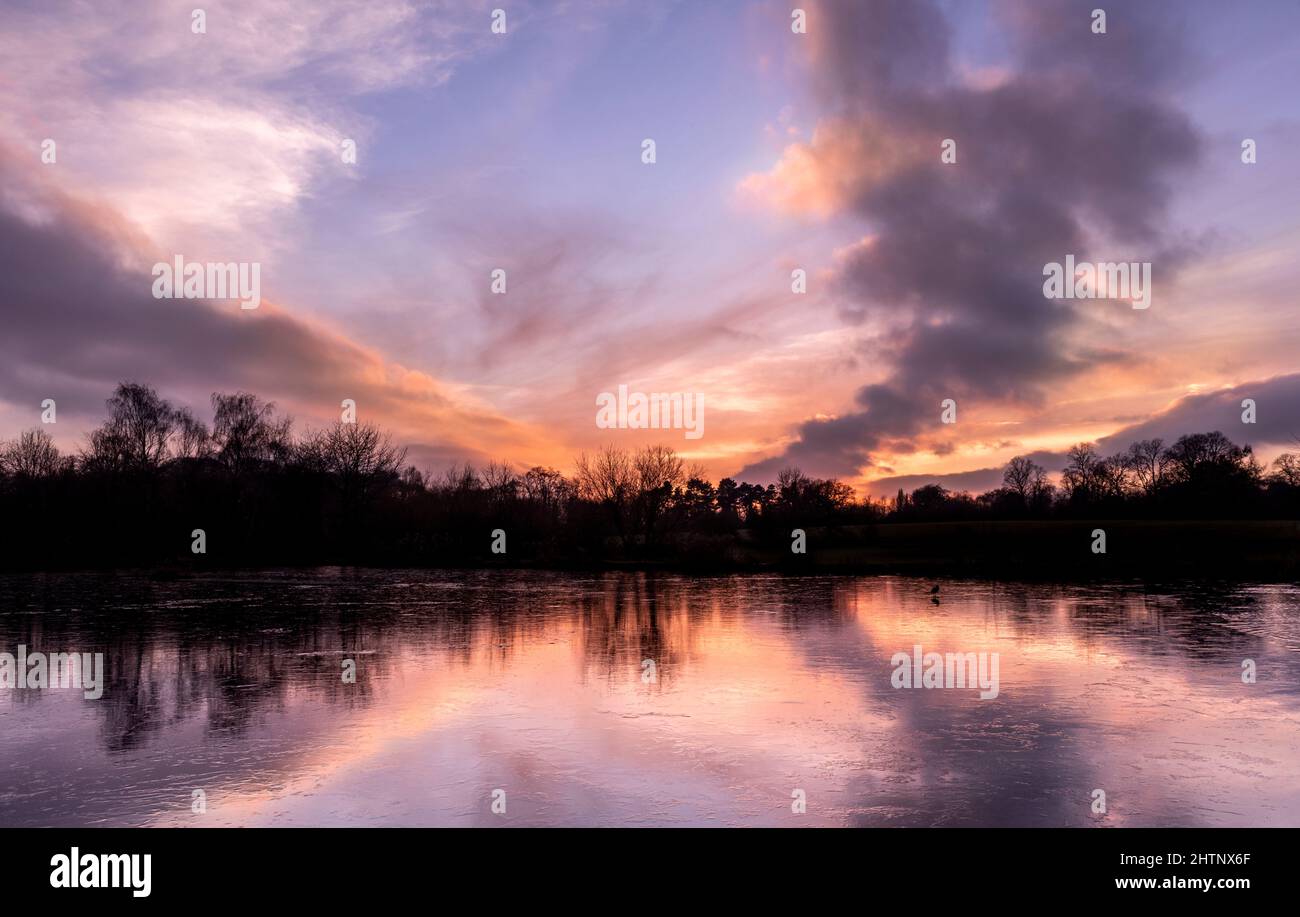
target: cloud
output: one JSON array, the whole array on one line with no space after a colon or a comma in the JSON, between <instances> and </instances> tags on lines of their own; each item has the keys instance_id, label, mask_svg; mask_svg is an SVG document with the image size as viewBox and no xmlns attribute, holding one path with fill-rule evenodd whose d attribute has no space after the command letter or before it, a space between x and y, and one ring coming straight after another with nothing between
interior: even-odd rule
<instances>
[{"instance_id":1,"label":"cloud","mask_svg":"<svg viewBox=\"0 0 1300 917\"><path fill-rule=\"evenodd\" d=\"M193 2L174 0L149 4L120 0L85 5L59 1L6 8L0 54L7 64L0 85L0 131L35 159L44 138L58 144L58 172L65 188L93 194L127 215L162 246L198 257L215 248L214 258L266 258L287 243L281 220L326 179L354 178L360 169L342 163L340 142L347 136L363 144L373 127L355 104L359 96L396 87L443 84L461 62L483 51L491 43L487 10L442 0L418 8L405 0L286 2L207 6L206 33L191 31Z\"/></svg>"},{"instance_id":2,"label":"cloud","mask_svg":"<svg viewBox=\"0 0 1300 917\"><path fill-rule=\"evenodd\" d=\"M1127 354L1081 342L1096 321L1069 302L1044 300L1041 267L1073 253L1079 260L1154 261L1162 284L1171 284L1182 250L1166 233L1165 216L1175 180L1197 160L1201 139L1189 119L1155 91L1161 77L1187 66L1176 40L1177 7L1160 3L1127 11L1118 48L1103 48L1088 28L1090 5L1071 1L1001 4L1016 55L1003 79L965 83L952 62L949 28L938 4L921 0L819 3L810 14L812 85L827 118L808 145L790 147L772 172L746 179L744 186L789 210L793 200L860 220L871 228L868 240L843 251L835 283L840 313L850 324L887 317L899 330L880 356L891 365L888 377L858 389L855 410L833 419L806 421L783 454L752 464L742 474L764 474L792 462L817 475L851 475L868 466L880 448L908 451L944 431L937 425L943 398L964 405L998 403L1034 410L1047 403L1056 384ZM957 165L940 163L940 142L947 137L957 140ZM1131 314L1112 319L1120 325L1138 320Z\"/></svg>"},{"instance_id":3,"label":"cloud","mask_svg":"<svg viewBox=\"0 0 1300 917\"><path fill-rule=\"evenodd\" d=\"M161 84L235 93L277 82L290 92L289 78L306 77L293 91L352 95L415 82L444 83L456 63L493 40L488 30L488 4L433 0L416 5L406 0L376 0L362 5L343 0L320 0L309 5L286 0L206 7L206 31L198 35L191 29L193 4L187 0L160 0L146 5L130 0L100 0L91 10L78 3L55 0L6 9L6 37L1 45L17 71L42 79L57 74L68 89L81 90L95 83L120 93Z\"/></svg>"},{"instance_id":4,"label":"cloud","mask_svg":"<svg viewBox=\"0 0 1300 917\"><path fill-rule=\"evenodd\" d=\"M860 124L838 120L829 120L818 125L810 142L799 142L788 145L777 163L769 172L749 174L740 184L741 194L769 208L791 215L829 216L843 208L860 188L868 187L901 167L907 159L899 143L879 132L862 130Z\"/></svg>"},{"instance_id":5,"label":"cloud","mask_svg":"<svg viewBox=\"0 0 1300 917\"><path fill-rule=\"evenodd\" d=\"M61 421L97 423L103 414L103 402L117 382L128 379L147 382L205 415L208 395L215 390L249 389L318 424L335 420L342 398L355 399L361 417L377 420L407 441L438 442L425 451L480 460L485 455L550 458L554 446L536 431L470 401L430 375L386 360L374 351L327 328L294 317L267 301L254 311L242 311L236 302L153 299L148 255L138 248L143 236L107 206L67 196L30 175L23 178L13 160L0 155L0 184L11 191L0 203L0 300L5 303L5 333L0 339L0 390L14 407L26 406L35 421L42 398L55 398Z\"/></svg>"},{"instance_id":6,"label":"cloud","mask_svg":"<svg viewBox=\"0 0 1300 917\"><path fill-rule=\"evenodd\" d=\"M1171 444L1179 435L1217 430L1236 443L1258 446L1288 446L1294 451L1300 450L1300 372L1242 383L1215 391L1185 395L1165 410L1139 423L1131 425L1098 440L1098 447L1106 454L1121 451L1134 441L1159 437ZM1242 421L1244 398L1253 400L1256 406L1255 423L1247 424Z\"/></svg>"},{"instance_id":7,"label":"cloud","mask_svg":"<svg viewBox=\"0 0 1300 917\"><path fill-rule=\"evenodd\" d=\"M870 495L878 498L894 496L899 489L909 492L926 485L937 484L950 491L978 494L997 488L1002 484L1003 470L1000 466L945 474L918 474L883 477L871 481L867 489Z\"/></svg>"},{"instance_id":8,"label":"cloud","mask_svg":"<svg viewBox=\"0 0 1300 917\"><path fill-rule=\"evenodd\" d=\"M1268 460L1275 451L1300 451L1300 372L1242 383L1210 392L1188 394L1154 415L1097 440L1098 451L1105 456L1124 452L1133 442L1155 438L1163 439L1166 447L1185 434L1219 431L1235 443L1252 446ZM891 496L899 487L908 491L927 484L939 484L951 490L979 493L1001 486L1003 467L997 466L953 473L900 475L879 478L869 482L868 491L875 496ZM1029 458L1053 474L1062 470L1066 461L1065 451L1040 450L1028 454ZM1252 399L1256 405L1255 424L1243 424L1243 399Z\"/></svg>"}]
</instances>

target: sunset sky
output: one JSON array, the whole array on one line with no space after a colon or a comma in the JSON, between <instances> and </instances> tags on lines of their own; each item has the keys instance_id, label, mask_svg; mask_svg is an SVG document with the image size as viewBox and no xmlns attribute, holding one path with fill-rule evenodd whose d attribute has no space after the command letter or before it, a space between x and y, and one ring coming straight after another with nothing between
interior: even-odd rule
<instances>
[{"instance_id":1,"label":"sunset sky","mask_svg":"<svg viewBox=\"0 0 1300 917\"><path fill-rule=\"evenodd\" d=\"M880 494L934 480L959 489L988 489L1009 457L1031 453L1051 469L1071 443L1093 439L1108 453L1137 438L1218 429L1269 459L1300 444L1300 157L1300 5L1292 0L893 2L516 2L207 2L205 34L191 31L191 10L205 2L6 2L0 21L0 439L39 425L42 399L58 402L57 444L73 450L104 416L104 400L119 380L143 380L207 420L211 392L247 389L274 401L304 428L337 421L341 399L355 398L359 418L387 426L421 469L493 459L569 470L577 451L664 441L711 473L766 482L787 464ZM263 304L152 298L150 267L180 254L187 260L260 262ZM623 383L636 391L702 393L705 435L597 428L596 396ZM1152 304L1043 298L1043 264L1076 260L1152 262ZM1107 9L1107 34L1091 33L1092 8ZM792 269L807 270L808 293L791 293ZM807 10L807 34L791 32L792 8ZM1242 424L1242 398L1257 401L1258 423ZM957 424L939 422L944 398L957 401ZM939 162L944 138L957 140L957 163ZM489 292L494 268L508 272L505 295ZM1258 162L1241 162L1242 139L1257 141ZM496 7L506 10L507 34L490 31ZM657 162L641 162L643 139L656 141ZM57 142L57 162L41 162L44 139ZM355 165L340 155L347 138L356 141Z\"/></svg>"}]
</instances>

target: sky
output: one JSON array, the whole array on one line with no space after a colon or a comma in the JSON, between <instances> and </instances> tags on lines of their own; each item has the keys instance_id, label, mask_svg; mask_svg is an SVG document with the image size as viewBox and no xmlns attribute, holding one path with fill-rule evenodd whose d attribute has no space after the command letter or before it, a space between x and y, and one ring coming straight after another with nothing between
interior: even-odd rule
<instances>
[{"instance_id":1,"label":"sky","mask_svg":"<svg viewBox=\"0 0 1300 917\"><path fill-rule=\"evenodd\" d=\"M207 419L212 391L253 390L309 428L338 421L342 399L391 432L417 467L434 472L461 461L570 469L577 452L662 442L711 474L766 482L788 465L880 495L932 481L976 491L995 486L1009 457L1030 454L1050 469L1080 440L1117 452L1135 439L1217 429L1268 459L1300 445L1300 324L1293 319L1300 268L1300 113L1300 5L1288 0L1164 0L1106 5L1100 0L836 0L769 2L209 2L196 32L196 2L3 2L0 23L0 439L41 424L42 401L56 400L55 442L74 451L105 415L104 401L120 380L143 381ZM260 264L262 304L247 310L231 299L155 299L151 267L175 259ZM1151 308L1116 299L1046 299L1042 268L1066 259L1151 263ZM704 434L598 427L597 397L617 389L702 395ZM1256 402L1255 424L1242 423L1245 398ZM793 270L806 271L806 293L792 290ZM1255 140L1256 162L1241 161L1245 138ZM941 161L944 140L955 140L956 162ZM1107 10L1104 34L1090 13Z\"/></svg>"}]
</instances>

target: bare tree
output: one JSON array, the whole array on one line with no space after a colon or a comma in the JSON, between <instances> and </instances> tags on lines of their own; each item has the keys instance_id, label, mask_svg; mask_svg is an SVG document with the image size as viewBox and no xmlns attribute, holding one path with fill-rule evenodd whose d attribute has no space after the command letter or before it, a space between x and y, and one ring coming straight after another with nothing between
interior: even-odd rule
<instances>
[{"instance_id":1,"label":"bare tree","mask_svg":"<svg viewBox=\"0 0 1300 917\"><path fill-rule=\"evenodd\" d=\"M637 476L630 458L627 453L610 446L605 446L594 455L580 454L575 461L575 480L581 497L605 506L621 538L626 534L626 515L630 501L635 492Z\"/></svg>"},{"instance_id":2,"label":"bare tree","mask_svg":"<svg viewBox=\"0 0 1300 917\"><path fill-rule=\"evenodd\" d=\"M1027 507L1046 483L1046 469L1025 456L1016 456L1010 460L1004 471L1003 484L1009 490L1017 494Z\"/></svg>"},{"instance_id":3,"label":"bare tree","mask_svg":"<svg viewBox=\"0 0 1300 917\"><path fill-rule=\"evenodd\" d=\"M1072 446L1067 453L1067 463L1062 473L1062 485L1068 495L1073 499L1090 499L1098 495L1103 473L1102 462L1093 443L1082 443Z\"/></svg>"},{"instance_id":4,"label":"bare tree","mask_svg":"<svg viewBox=\"0 0 1300 917\"><path fill-rule=\"evenodd\" d=\"M489 462L483 473L483 484L493 502L499 506L509 502L517 496L519 489L519 479L508 465Z\"/></svg>"},{"instance_id":5,"label":"bare tree","mask_svg":"<svg viewBox=\"0 0 1300 917\"><path fill-rule=\"evenodd\" d=\"M339 422L323 431L308 435L300 450L306 453L309 464L325 472L337 475L347 483L387 477L396 478L406 456L406 449L393 446L390 436L371 423L345 423Z\"/></svg>"},{"instance_id":6,"label":"bare tree","mask_svg":"<svg viewBox=\"0 0 1300 917\"><path fill-rule=\"evenodd\" d=\"M680 486L686 480L684 463L671 447L660 445L646 446L637 452L633 461L637 487L642 492L656 490L666 485L670 487Z\"/></svg>"},{"instance_id":7,"label":"bare tree","mask_svg":"<svg viewBox=\"0 0 1300 917\"><path fill-rule=\"evenodd\" d=\"M252 393L238 392L233 394L213 393L211 400L214 410L213 430L211 440L219 460L237 476L262 463L285 461L290 455L292 450L290 435L292 422L290 418L276 416L274 403L263 401Z\"/></svg>"},{"instance_id":8,"label":"bare tree","mask_svg":"<svg viewBox=\"0 0 1300 917\"><path fill-rule=\"evenodd\" d=\"M1153 494L1163 482L1165 474L1165 462L1163 446L1163 439L1153 438L1132 443L1123 455L1123 459L1126 469L1133 477L1134 482L1141 491L1148 495Z\"/></svg>"},{"instance_id":9,"label":"bare tree","mask_svg":"<svg viewBox=\"0 0 1300 917\"><path fill-rule=\"evenodd\" d=\"M83 453L83 463L89 467L118 469L123 468L157 468L167 456L167 447L177 423L177 411L151 387L136 383L121 383L107 403L111 415L99 429L91 433L88 447Z\"/></svg>"},{"instance_id":10,"label":"bare tree","mask_svg":"<svg viewBox=\"0 0 1300 917\"><path fill-rule=\"evenodd\" d=\"M575 462L577 484L582 497L597 502L620 502L626 500L632 493L635 486L635 477L630 458L627 453L607 445L592 456L584 452L578 456Z\"/></svg>"},{"instance_id":11,"label":"bare tree","mask_svg":"<svg viewBox=\"0 0 1300 917\"><path fill-rule=\"evenodd\" d=\"M684 463L671 447L653 444L638 451L632 461L638 496L638 502L644 534L648 544L655 539L656 526L675 489L686 483Z\"/></svg>"},{"instance_id":12,"label":"bare tree","mask_svg":"<svg viewBox=\"0 0 1300 917\"><path fill-rule=\"evenodd\" d=\"M574 485L557 470L543 467L533 467L520 480L519 487L524 499L536 508L545 518L557 523L565 517L568 506L576 491Z\"/></svg>"},{"instance_id":13,"label":"bare tree","mask_svg":"<svg viewBox=\"0 0 1300 917\"><path fill-rule=\"evenodd\" d=\"M538 466L528 471L521 480L521 489L526 499L546 505L567 499L572 487L559 471L549 468Z\"/></svg>"},{"instance_id":14,"label":"bare tree","mask_svg":"<svg viewBox=\"0 0 1300 917\"><path fill-rule=\"evenodd\" d=\"M778 472L777 486L782 499L789 504L797 502L810 482L809 478L798 467L787 467Z\"/></svg>"},{"instance_id":15,"label":"bare tree","mask_svg":"<svg viewBox=\"0 0 1300 917\"><path fill-rule=\"evenodd\" d=\"M1300 454L1290 453L1283 453L1274 460L1273 465L1274 470L1271 476L1273 480L1291 487L1300 487Z\"/></svg>"},{"instance_id":16,"label":"bare tree","mask_svg":"<svg viewBox=\"0 0 1300 917\"><path fill-rule=\"evenodd\" d=\"M1178 481L1190 481L1208 472L1245 467L1251 455L1251 448L1238 446L1217 430L1209 433L1190 434L1181 436L1163 454L1170 475Z\"/></svg>"},{"instance_id":17,"label":"bare tree","mask_svg":"<svg viewBox=\"0 0 1300 917\"><path fill-rule=\"evenodd\" d=\"M1109 457L1100 461L1096 466L1093 489L1096 496L1105 498L1124 497L1134 488L1134 479L1129 470L1126 458L1123 454Z\"/></svg>"},{"instance_id":18,"label":"bare tree","mask_svg":"<svg viewBox=\"0 0 1300 917\"><path fill-rule=\"evenodd\" d=\"M410 491L415 492L424 491L426 483L426 475L413 465L408 465L402 472L400 477L402 484Z\"/></svg>"},{"instance_id":19,"label":"bare tree","mask_svg":"<svg viewBox=\"0 0 1300 917\"><path fill-rule=\"evenodd\" d=\"M188 408L177 408L176 413L176 428L172 438L172 457L179 459L194 459L207 458L212 455L213 449L210 435L206 425L196 418Z\"/></svg>"},{"instance_id":20,"label":"bare tree","mask_svg":"<svg viewBox=\"0 0 1300 917\"><path fill-rule=\"evenodd\" d=\"M479 490L482 485L479 475L472 465L467 462L463 466L457 466L453 465L444 472L437 486L441 490L448 493L459 493L464 494Z\"/></svg>"},{"instance_id":21,"label":"bare tree","mask_svg":"<svg viewBox=\"0 0 1300 917\"><path fill-rule=\"evenodd\" d=\"M39 428L23 432L15 441L4 444L0 451L0 472L17 477L44 478L53 476L66 466L53 442L46 432Z\"/></svg>"}]
</instances>

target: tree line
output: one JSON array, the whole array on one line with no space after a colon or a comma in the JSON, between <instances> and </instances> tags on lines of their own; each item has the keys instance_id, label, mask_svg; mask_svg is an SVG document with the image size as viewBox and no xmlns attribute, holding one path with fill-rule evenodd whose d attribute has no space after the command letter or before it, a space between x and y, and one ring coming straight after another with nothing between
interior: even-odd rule
<instances>
[{"instance_id":1,"label":"tree line","mask_svg":"<svg viewBox=\"0 0 1300 917\"><path fill-rule=\"evenodd\" d=\"M896 496L890 516L899 519L940 521L981 517L995 519L1038 518L1254 519L1295 517L1300 510L1300 454L1282 453L1267 469L1258 462L1251 446L1235 444L1219 431L1181 435L1171 444L1158 437L1136 441L1122 451L1103 458L1094 443L1079 443L1069 449L1058 481L1053 483L1044 467L1026 456L1015 456L1004 468L1002 486L977 496L948 490L934 483Z\"/></svg>"},{"instance_id":2,"label":"tree line","mask_svg":"<svg viewBox=\"0 0 1300 917\"><path fill-rule=\"evenodd\" d=\"M737 536L761 544L788 544L791 529L981 519L1126 518L1292 518L1300 508L1300 455L1285 453L1265 470L1248 447L1236 445L1220 432L1188 434L1167 445L1158 438L1135 443L1122 453L1103 458L1092 443L1074 446L1058 482L1029 457L1014 457L1005 468L1002 486L977 496L928 484L885 501L857 497L850 485L788 468L767 486L724 478L715 484L665 445L629 451L610 446L576 457L572 474L541 466L524 471L496 461L478 469L466 463L436 473L416 468L386 432L371 423L342 423L298 432L276 405L247 392L212 394L210 425L141 383L126 382L107 400L108 416L75 453L64 455L39 426L0 446L0 564L12 568L221 564L369 563L386 564L503 563L568 563L667 558L719 562ZM194 555L194 532L202 530L206 554Z\"/></svg>"}]
</instances>

